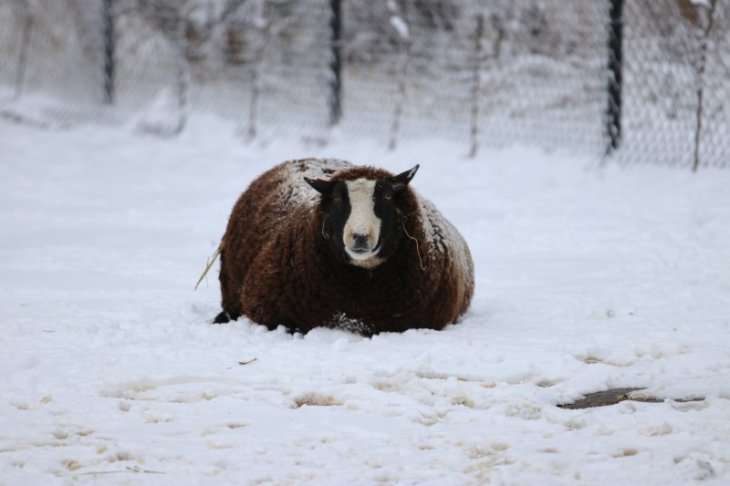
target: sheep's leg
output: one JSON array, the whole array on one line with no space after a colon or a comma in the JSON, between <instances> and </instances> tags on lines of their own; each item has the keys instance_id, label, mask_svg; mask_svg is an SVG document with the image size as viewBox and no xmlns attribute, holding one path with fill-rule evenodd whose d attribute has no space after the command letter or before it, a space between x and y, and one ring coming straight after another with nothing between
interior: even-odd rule
<instances>
[{"instance_id":1,"label":"sheep's leg","mask_svg":"<svg viewBox=\"0 0 730 486\"><path fill-rule=\"evenodd\" d=\"M232 320L236 320L240 315L223 310L214 318L213 323L216 324L222 324L230 322Z\"/></svg>"},{"instance_id":2,"label":"sheep's leg","mask_svg":"<svg viewBox=\"0 0 730 486\"><path fill-rule=\"evenodd\" d=\"M237 275L231 275L230 265L228 265L227 253L224 251L220 251L220 258L221 266L219 276L222 300L221 304L222 310L213 320L213 324L224 324L236 319L241 315L238 294L234 289L240 287L240 278L237 278ZM221 243L221 248L223 247L223 243Z\"/></svg>"}]
</instances>

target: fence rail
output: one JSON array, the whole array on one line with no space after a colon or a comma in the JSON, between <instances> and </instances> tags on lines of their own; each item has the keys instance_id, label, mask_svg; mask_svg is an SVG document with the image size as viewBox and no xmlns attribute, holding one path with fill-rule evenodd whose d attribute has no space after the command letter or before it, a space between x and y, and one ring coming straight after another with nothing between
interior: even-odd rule
<instances>
[{"instance_id":1,"label":"fence rail","mask_svg":"<svg viewBox=\"0 0 730 486\"><path fill-rule=\"evenodd\" d=\"M552 0L489 0L466 2L455 0L93 0L0 0L0 117L44 125L65 125L83 121L136 120L140 127L168 137L182 132L191 113L212 112L231 119L245 138L272 137L284 132L325 139L333 126L351 135L373 137L394 148L404 138L440 136L464 141L465 154L475 155L480 147L520 143L607 155L607 162L664 164L689 168L730 166L730 145L725 140L730 124L730 6L716 0Z\"/></svg>"}]
</instances>

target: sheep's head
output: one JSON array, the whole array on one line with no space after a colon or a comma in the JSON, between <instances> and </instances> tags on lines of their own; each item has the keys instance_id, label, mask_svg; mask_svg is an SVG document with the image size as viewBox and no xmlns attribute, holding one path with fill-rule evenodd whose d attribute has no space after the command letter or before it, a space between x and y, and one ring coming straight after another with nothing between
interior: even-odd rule
<instances>
[{"instance_id":1,"label":"sheep's head","mask_svg":"<svg viewBox=\"0 0 730 486\"><path fill-rule=\"evenodd\" d=\"M306 182L321 194L321 207L325 214L330 244L337 254L342 255L348 263L365 268L373 268L387 259L395 250L404 233L398 215L402 208L407 186L419 168L418 164L411 169L395 176L379 169L356 167L336 174L329 180L305 178Z\"/></svg>"}]
</instances>

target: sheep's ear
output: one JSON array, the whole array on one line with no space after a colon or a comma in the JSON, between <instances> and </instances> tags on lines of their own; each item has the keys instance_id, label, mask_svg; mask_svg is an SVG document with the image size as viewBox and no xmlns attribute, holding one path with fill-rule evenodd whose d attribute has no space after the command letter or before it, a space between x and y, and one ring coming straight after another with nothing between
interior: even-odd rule
<instances>
[{"instance_id":1,"label":"sheep's ear","mask_svg":"<svg viewBox=\"0 0 730 486\"><path fill-rule=\"evenodd\" d=\"M314 189L321 194L327 195L331 194L334 184L330 181L321 179L311 179L304 176L304 180Z\"/></svg>"},{"instance_id":2,"label":"sheep's ear","mask_svg":"<svg viewBox=\"0 0 730 486\"><path fill-rule=\"evenodd\" d=\"M408 184L415 175L419 168L418 164L409 170L399 174L391 178L390 181L392 185L393 191L396 193L403 191Z\"/></svg>"}]
</instances>

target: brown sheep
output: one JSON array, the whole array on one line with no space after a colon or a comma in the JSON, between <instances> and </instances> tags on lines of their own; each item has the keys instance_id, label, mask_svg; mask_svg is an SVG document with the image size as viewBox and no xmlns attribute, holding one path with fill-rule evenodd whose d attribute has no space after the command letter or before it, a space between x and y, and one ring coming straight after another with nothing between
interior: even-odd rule
<instances>
[{"instance_id":1,"label":"brown sheep","mask_svg":"<svg viewBox=\"0 0 730 486\"><path fill-rule=\"evenodd\" d=\"M223 323L243 315L272 329L282 325L293 331L306 332L316 327L336 327L367 335L383 332L400 332L413 328L441 329L466 312L474 290L473 264L469 250L461 235L430 202L417 195L408 185L419 166L398 175L372 167L359 167L337 159L305 159L285 162L269 170L253 182L234 205L221 246L220 280L223 310L213 322Z\"/></svg>"}]
</instances>

